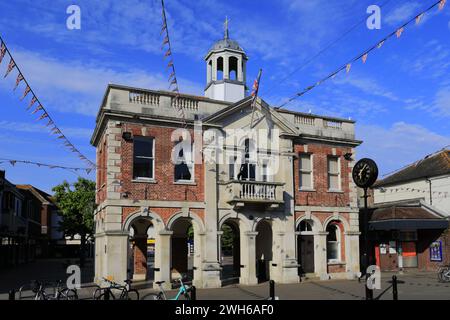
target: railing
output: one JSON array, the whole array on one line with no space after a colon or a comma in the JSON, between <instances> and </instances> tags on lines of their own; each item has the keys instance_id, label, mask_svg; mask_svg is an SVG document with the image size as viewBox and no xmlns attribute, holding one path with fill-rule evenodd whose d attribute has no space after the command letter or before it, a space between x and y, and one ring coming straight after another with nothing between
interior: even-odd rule
<instances>
[{"instance_id":1,"label":"railing","mask_svg":"<svg viewBox=\"0 0 450 320\"><path fill-rule=\"evenodd\" d=\"M247 183L243 182L241 185L241 190L238 196L242 199L253 200L275 200L275 196L276 186L274 185L263 184L251 183Z\"/></svg>"},{"instance_id":2,"label":"railing","mask_svg":"<svg viewBox=\"0 0 450 320\"><path fill-rule=\"evenodd\" d=\"M234 180L226 183L229 194L229 198L228 202L233 202L235 203L240 202L244 203L246 202L259 203L257 202L266 203L283 203L283 187L284 183L270 182L248 181L238 180Z\"/></svg>"},{"instance_id":3,"label":"railing","mask_svg":"<svg viewBox=\"0 0 450 320\"><path fill-rule=\"evenodd\" d=\"M331 129L340 130L342 129L342 122L338 121L324 120L324 127L327 128Z\"/></svg>"},{"instance_id":4,"label":"railing","mask_svg":"<svg viewBox=\"0 0 450 320\"><path fill-rule=\"evenodd\" d=\"M180 108L180 107L187 110L198 111L198 101L196 100L191 99L183 97L172 97L171 102L172 107Z\"/></svg>"},{"instance_id":5,"label":"railing","mask_svg":"<svg viewBox=\"0 0 450 320\"><path fill-rule=\"evenodd\" d=\"M298 124L303 125L307 125L314 126L314 117L302 116L295 116L295 123Z\"/></svg>"},{"instance_id":6,"label":"railing","mask_svg":"<svg viewBox=\"0 0 450 320\"><path fill-rule=\"evenodd\" d=\"M157 94L143 91L139 91L133 90L129 92L129 101L132 103L142 104L155 105L159 105L160 96Z\"/></svg>"}]
</instances>

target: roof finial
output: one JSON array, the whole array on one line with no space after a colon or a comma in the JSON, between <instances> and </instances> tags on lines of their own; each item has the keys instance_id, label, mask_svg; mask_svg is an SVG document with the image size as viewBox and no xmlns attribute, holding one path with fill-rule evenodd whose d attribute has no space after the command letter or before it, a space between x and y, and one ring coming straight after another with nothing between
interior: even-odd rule
<instances>
[{"instance_id":1,"label":"roof finial","mask_svg":"<svg viewBox=\"0 0 450 320\"><path fill-rule=\"evenodd\" d=\"M230 21L226 15L226 18L224 24L224 39L228 39L229 38L228 25L229 21Z\"/></svg>"}]
</instances>

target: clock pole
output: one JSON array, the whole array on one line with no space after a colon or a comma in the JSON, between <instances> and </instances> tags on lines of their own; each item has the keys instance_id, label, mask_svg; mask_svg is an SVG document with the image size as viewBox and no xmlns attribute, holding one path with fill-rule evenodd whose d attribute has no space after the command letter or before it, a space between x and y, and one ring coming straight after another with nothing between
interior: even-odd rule
<instances>
[{"instance_id":1,"label":"clock pole","mask_svg":"<svg viewBox=\"0 0 450 320\"><path fill-rule=\"evenodd\" d=\"M365 286L366 300L373 300L373 290L369 289L367 285L367 281L371 274L367 273L367 269L369 266L369 239L368 235L369 227L368 229L369 222L368 201L368 189L366 186L364 189L364 229L365 251L364 256L365 254L365 268L366 282Z\"/></svg>"}]
</instances>

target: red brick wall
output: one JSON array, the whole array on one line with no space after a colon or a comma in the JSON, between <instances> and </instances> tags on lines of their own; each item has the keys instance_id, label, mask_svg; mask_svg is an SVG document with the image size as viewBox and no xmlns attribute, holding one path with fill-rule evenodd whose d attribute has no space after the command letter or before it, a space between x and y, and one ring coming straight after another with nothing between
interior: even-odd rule
<instances>
[{"instance_id":1,"label":"red brick wall","mask_svg":"<svg viewBox=\"0 0 450 320\"><path fill-rule=\"evenodd\" d=\"M450 264L450 229L448 229L443 232L440 230L419 230L418 233L417 251L418 257L418 267L420 270L433 271L437 270L440 265L446 264ZM431 243L438 240L442 241L443 262L436 262L430 261L430 252L429 248Z\"/></svg>"},{"instance_id":2,"label":"red brick wall","mask_svg":"<svg viewBox=\"0 0 450 320\"><path fill-rule=\"evenodd\" d=\"M349 174L352 168L348 168L348 161L344 159L343 155L351 152L351 147L337 147L333 145L319 144L308 144L307 152L313 154L313 178L315 191L299 191L300 186L299 179L299 160L296 158L294 165L295 191L295 201L296 205L327 206L348 206L350 202L350 187ZM343 193L328 192L328 177L327 172L328 170L327 157L332 155L332 147L336 148L336 156L340 156L341 174L341 186ZM294 149L296 154L305 152L304 145L295 145Z\"/></svg>"},{"instance_id":3,"label":"red brick wall","mask_svg":"<svg viewBox=\"0 0 450 320\"><path fill-rule=\"evenodd\" d=\"M204 172L202 164L196 164L194 169L195 181L195 185L181 185L174 183L174 166L171 160L171 154L174 144L171 140L171 135L175 128L147 126L145 136L155 137L155 177L156 183L132 182L133 174L133 142L122 140L122 148L117 149L122 155L121 179L123 183L122 186L122 192L129 192L128 199L139 200L161 200L184 201L204 201ZM146 126L135 124L126 124L126 131L131 131L134 136L142 136L142 128ZM194 139L193 130L191 130L192 142Z\"/></svg>"}]
</instances>

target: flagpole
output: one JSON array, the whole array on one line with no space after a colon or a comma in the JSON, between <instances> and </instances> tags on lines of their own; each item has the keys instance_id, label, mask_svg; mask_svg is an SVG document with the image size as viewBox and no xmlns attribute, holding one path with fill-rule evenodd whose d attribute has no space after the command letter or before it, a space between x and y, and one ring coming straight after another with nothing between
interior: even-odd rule
<instances>
[{"instance_id":1,"label":"flagpole","mask_svg":"<svg viewBox=\"0 0 450 320\"><path fill-rule=\"evenodd\" d=\"M254 83L253 87L253 91L252 93L253 97L252 102L252 111L251 120L250 129L253 129L253 125L254 113L256 105L256 102L258 94L260 82L261 75L262 73L262 69L259 69L259 72L257 78Z\"/></svg>"}]
</instances>

